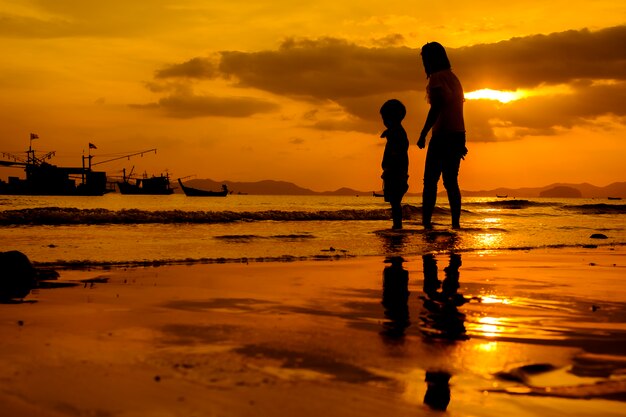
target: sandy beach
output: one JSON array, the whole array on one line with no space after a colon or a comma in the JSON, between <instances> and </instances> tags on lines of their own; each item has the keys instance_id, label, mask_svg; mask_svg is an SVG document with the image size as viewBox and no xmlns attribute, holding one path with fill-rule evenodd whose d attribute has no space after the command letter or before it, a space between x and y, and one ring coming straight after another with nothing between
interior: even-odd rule
<instances>
[{"instance_id":1,"label":"sandy beach","mask_svg":"<svg viewBox=\"0 0 626 417\"><path fill-rule=\"evenodd\" d=\"M626 416L626 381L626 249L622 246L611 247L439 254L392 259L375 256L329 261L235 263L130 269L61 271L55 285L35 290L20 303L0 305L0 416L333 416L430 415L475 416Z\"/></svg>"}]
</instances>

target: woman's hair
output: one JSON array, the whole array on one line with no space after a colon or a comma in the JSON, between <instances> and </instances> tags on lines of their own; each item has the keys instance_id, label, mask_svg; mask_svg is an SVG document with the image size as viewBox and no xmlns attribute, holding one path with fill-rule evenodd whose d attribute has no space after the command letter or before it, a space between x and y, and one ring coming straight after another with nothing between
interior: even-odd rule
<instances>
[{"instance_id":1,"label":"woman's hair","mask_svg":"<svg viewBox=\"0 0 626 417\"><path fill-rule=\"evenodd\" d=\"M380 110L381 116L390 120L398 122L402 121L406 115L406 109L402 102L396 99L392 99L385 102L382 106Z\"/></svg>"},{"instance_id":2,"label":"woman's hair","mask_svg":"<svg viewBox=\"0 0 626 417\"><path fill-rule=\"evenodd\" d=\"M421 50L421 55L426 74L428 79L434 72L450 69L451 65L443 46L437 42L429 42L424 45Z\"/></svg>"}]
</instances>

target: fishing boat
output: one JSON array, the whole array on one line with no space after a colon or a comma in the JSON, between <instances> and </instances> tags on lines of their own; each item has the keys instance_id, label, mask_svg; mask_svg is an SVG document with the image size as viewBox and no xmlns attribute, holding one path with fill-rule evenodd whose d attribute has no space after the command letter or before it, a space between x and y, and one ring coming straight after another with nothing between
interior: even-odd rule
<instances>
[{"instance_id":1,"label":"fishing boat","mask_svg":"<svg viewBox=\"0 0 626 417\"><path fill-rule=\"evenodd\" d=\"M189 197L224 197L228 195L229 191L227 185L222 185L222 191L215 191L203 190L190 187L183 184L181 179L179 177L178 182L185 195Z\"/></svg>"},{"instance_id":2,"label":"fishing boat","mask_svg":"<svg viewBox=\"0 0 626 417\"><path fill-rule=\"evenodd\" d=\"M496 195L497 198L506 198L509 196L507 195Z\"/></svg>"},{"instance_id":3,"label":"fishing boat","mask_svg":"<svg viewBox=\"0 0 626 417\"><path fill-rule=\"evenodd\" d=\"M7 181L0 180L0 194L11 195L42 195L81 196L100 196L110 191L107 187L106 173L92 170L92 154L82 156L82 167L63 167L51 164L49 160L56 155L56 151L49 152L40 157L32 147L32 140L40 138L35 134L31 134L29 148L26 152L26 157L6 152L1 152L0 166L23 168L25 173L25 179L14 176L9 176ZM90 144L89 150L95 146Z\"/></svg>"},{"instance_id":4,"label":"fishing boat","mask_svg":"<svg viewBox=\"0 0 626 417\"><path fill-rule=\"evenodd\" d=\"M116 183L121 194L130 195L171 195L174 191L170 185L169 176L168 174L149 177L145 174L143 178L132 178L132 169L130 175L126 177L126 170L124 169L123 180Z\"/></svg>"},{"instance_id":5,"label":"fishing boat","mask_svg":"<svg viewBox=\"0 0 626 417\"><path fill-rule=\"evenodd\" d=\"M622 200L622 198L620 197L608 197L608 200L613 200L617 201L618 200Z\"/></svg>"},{"instance_id":6,"label":"fishing boat","mask_svg":"<svg viewBox=\"0 0 626 417\"><path fill-rule=\"evenodd\" d=\"M384 193L378 193L374 191L373 190L372 195L375 197L384 197Z\"/></svg>"},{"instance_id":7,"label":"fishing boat","mask_svg":"<svg viewBox=\"0 0 626 417\"><path fill-rule=\"evenodd\" d=\"M37 134L31 133L29 146L25 157L7 152L0 152L0 167L14 167L23 168L25 172L25 179L14 176L9 176L7 181L0 180L0 194L11 195L48 195L71 196L101 196L107 193L115 191L115 183L107 182L107 173L103 171L94 171L94 166L122 159L129 159L134 156L143 155L147 153L156 152L155 148L127 154L96 162L92 162L96 155L91 155L91 150L98 148L92 143L88 143L88 155L82 155L82 167L63 167L51 164L49 160L56 155L56 151L48 152L42 156L38 156L32 145L32 141L40 138ZM157 184L162 180L149 181L146 191L159 188ZM128 189L132 191L133 184L129 184ZM170 190L162 194L170 194L174 191ZM139 188L143 191L144 187L142 183Z\"/></svg>"}]
</instances>

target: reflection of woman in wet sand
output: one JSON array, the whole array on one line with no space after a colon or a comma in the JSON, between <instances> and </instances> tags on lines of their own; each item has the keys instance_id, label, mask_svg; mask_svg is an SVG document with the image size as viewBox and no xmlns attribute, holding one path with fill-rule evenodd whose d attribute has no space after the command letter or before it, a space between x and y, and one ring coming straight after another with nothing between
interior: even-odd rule
<instances>
[{"instance_id":1,"label":"reflection of woman in wet sand","mask_svg":"<svg viewBox=\"0 0 626 417\"><path fill-rule=\"evenodd\" d=\"M467 299L463 295L458 293L459 283L459 268L461 264L461 255L451 253L449 265L444 269L445 277L442 283L438 278L438 270L436 258L433 254L423 255L424 278L423 291L425 295L421 297L426 311L421 317L422 323L420 329L425 336L433 339L462 340L468 339L464 325L465 315L459 311L458 307L466 303Z\"/></svg>"},{"instance_id":2,"label":"reflection of woman in wet sand","mask_svg":"<svg viewBox=\"0 0 626 417\"><path fill-rule=\"evenodd\" d=\"M448 266L444 268L445 277L442 283L438 277L437 260L433 254L423 255L424 282L423 287L424 294L421 298L425 309L420 316L421 322L420 329L425 339L449 342L453 342L467 339L466 330L464 325L465 315L459 311L458 307L468 301L462 294L458 293L461 261L461 255L452 253ZM427 385L427 390L424 399L424 403L434 410L445 411L450 401L450 387L449 382L452 375L447 371L440 369L426 371L425 381Z\"/></svg>"},{"instance_id":3,"label":"reflection of woman in wet sand","mask_svg":"<svg viewBox=\"0 0 626 417\"><path fill-rule=\"evenodd\" d=\"M421 53L423 63L428 80L427 91L430 108L417 144L420 149L426 147L426 135L432 128L432 134L428 149L425 163L422 214L422 222L425 228L432 228L432 214L435 208L437 193L437 184L441 175L448 197L452 219L452 228L460 228L461 196L458 181L458 175L461 159L468 153L465 144L465 128L463 114L463 105L464 99L462 85L453 72L444 47L440 43L432 42L423 46Z\"/></svg>"}]
</instances>

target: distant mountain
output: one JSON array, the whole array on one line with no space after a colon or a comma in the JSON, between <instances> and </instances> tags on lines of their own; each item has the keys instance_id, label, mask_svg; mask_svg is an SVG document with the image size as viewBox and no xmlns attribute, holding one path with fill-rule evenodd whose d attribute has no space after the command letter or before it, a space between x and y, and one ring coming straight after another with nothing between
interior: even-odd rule
<instances>
[{"instance_id":1,"label":"distant mountain","mask_svg":"<svg viewBox=\"0 0 626 417\"><path fill-rule=\"evenodd\" d=\"M542 187L528 188L498 188L490 190L470 191L463 191L463 196L485 196L506 195L511 198L518 197L530 198L535 197L547 196L572 197L579 196L585 198L598 198L617 197L626 198L626 182L616 182L604 187L600 187L585 183L580 184L560 183L556 183Z\"/></svg>"},{"instance_id":2,"label":"distant mountain","mask_svg":"<svg viewBox=\"0 0 626 417\"><path fill-rule=\"evenodd\" d=\"M578 184L556 183L542 187L510 188L503 187L489 190L471 191L465 190L461 191L464 196L488 196L505 195L511 198L529 198L545 196L550 196L562 198L580 196L586 198L600 198L615 197L626 198L626 182L616 182L604 187L599 187L586 183ZM371 195L373 191L364 191L343 187L336 190L319 192L304 188L290 182L271 180L267 180L252 182L216 181L209 179L194 179L184 182L192 187L207 190L219 190L224 183L235 194L270 195L339 195L344 196ZM182 192L178 188L176 192ZM443 188L441 193L445 194ZM421 195L412 193L411 195Z\"/></svg>"},{"instance_id":3,"label":"distant mountain","mask_svg":"<svg viewBox=\"0 0 626 417\"><path fill-rule=\"evenodd\" d=\"M341 195L345 196L364 195L372 195L372 192L370 192L358 191L350 188L344 187L343 187L333 191L328 191L319 193L317 194L324 195Z\"/></svg>"},{"instance_id":4,"label":"distant mountain","mask_svg":"<svg viewBox=\"0 0 626 417\"><path fill-rule=\"evenodd\" d=\"M371 194L371 192L363 192L344 187L334 191L317 192L286 181L265 180L254 182L246 182L224 181L220 182L209 179L195 179L184 182L191 187L208 190L220 190L223 183L235 194L270 195L360 195Z\"/></svg>"},{"instance_id":5,"label":"distant mountain","mask_svg":"<svg viewBox=\"0 0 626 417\"><path fill-rule=\"evenodd\" d=\"M575 188L567 186L557 186L540 192L539 195L540 197L563 198L582 198L582 192Z\"/></svg>"}]
</instances>

